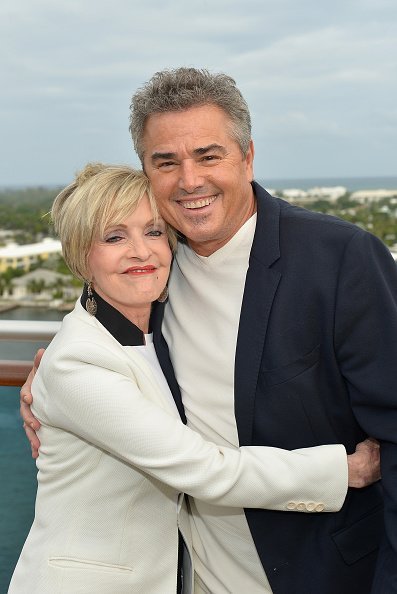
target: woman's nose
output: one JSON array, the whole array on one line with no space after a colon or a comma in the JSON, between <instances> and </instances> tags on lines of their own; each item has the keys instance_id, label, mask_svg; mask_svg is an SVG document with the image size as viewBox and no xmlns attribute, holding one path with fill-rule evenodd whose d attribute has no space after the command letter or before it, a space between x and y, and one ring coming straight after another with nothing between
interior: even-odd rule
<instances>
[{"instance_id":1,"label":"woman's nose","mask_svg":"<svg viewBox=\"0 0 397 594\"><path fill-rule=\"evenodd\" d=\"M151 253L149 246L143 237L139 239L135 239L128 242L128 256L132 258L137 258L143 261L149 258Z\"/></svg>"}]
</instances>

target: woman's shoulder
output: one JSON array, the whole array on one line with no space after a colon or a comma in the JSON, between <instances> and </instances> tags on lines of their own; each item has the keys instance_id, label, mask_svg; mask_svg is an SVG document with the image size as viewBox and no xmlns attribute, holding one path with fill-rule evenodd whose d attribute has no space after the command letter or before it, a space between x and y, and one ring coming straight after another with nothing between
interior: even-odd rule
<instances>
[{"instance_id":1,"label":"woman's shoulder","mask_svg":"<svg viewBox=\"0 0 397 594\"><path fill-rule=\"evenodd\" d=\"M64 318L59 330L47 348L43 361L52 362L53 366L60 359L64 359L80 361L85 361L93 363L104 358L108 360L115 358L119 358L123 350L122 347L97 319L86 312L79 302L77 302L75 308L68 314Z\"/></svg>"}]
</instances>

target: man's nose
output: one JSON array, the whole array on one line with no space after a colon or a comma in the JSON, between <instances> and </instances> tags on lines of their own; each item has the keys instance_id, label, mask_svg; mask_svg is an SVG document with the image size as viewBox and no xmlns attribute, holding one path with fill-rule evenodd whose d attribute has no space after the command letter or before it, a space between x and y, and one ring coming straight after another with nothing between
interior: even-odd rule
<instances>
[{"instance_id":1,"label":"man's nose","mask_svg":"<svg viewBox=\"0 0 397 594\"><path fill-rule=\"evenodd\" d=\"M199 164L192 159L187 159L182 161L180 168L180 172L179 187L189 193L193 193L195 190L203 185L203 179L201 170Z\"/></svg>"}]
</instances>

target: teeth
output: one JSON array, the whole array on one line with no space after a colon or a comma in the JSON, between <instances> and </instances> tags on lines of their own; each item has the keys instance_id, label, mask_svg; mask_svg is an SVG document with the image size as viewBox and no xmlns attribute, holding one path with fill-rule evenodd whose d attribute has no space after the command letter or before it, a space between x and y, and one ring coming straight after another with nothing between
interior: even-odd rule
<instances>
[{"instance_id":1,"label":"teeth","mask_svg":"<svg viewBox=\"0 0 397 594\"><path fill-rule=\"evenodd\" d=\"M188 202L181 202L181 204L184 208L191 209L195 209L210 205L216 198L215 196L207 198L201 200Z\"/></svg>"}]
</instances>

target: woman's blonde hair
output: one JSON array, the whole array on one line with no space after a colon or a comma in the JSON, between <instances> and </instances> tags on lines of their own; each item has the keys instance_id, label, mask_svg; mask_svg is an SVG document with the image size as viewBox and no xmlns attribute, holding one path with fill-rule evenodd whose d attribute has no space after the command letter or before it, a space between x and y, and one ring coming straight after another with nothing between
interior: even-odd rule
<instances>
[{"instance_id":1,"label":"woman's blonde hair","mask_svg":"<svg viewBox=\"0 0 397 594\"><path fill-rule=\"evenodd\" d=\"M147 196L149 200L154 219L159 218L157 206L151 191L149 181L143 172L124 165L110 165L99 163L89 163L84 169L77 174L74 181L60 192L54 201L51 212L51 219L62 244L63 256L66 263L74 275L84 281L89 280L88 263L88 258L92 245L98 236L102 236L109 226L119 224L134 211L143 197ZM167 230L170 246L174 251L176 244L176 234L167 224Z\"/></svg>"}]
</instances>

